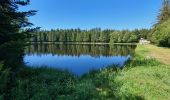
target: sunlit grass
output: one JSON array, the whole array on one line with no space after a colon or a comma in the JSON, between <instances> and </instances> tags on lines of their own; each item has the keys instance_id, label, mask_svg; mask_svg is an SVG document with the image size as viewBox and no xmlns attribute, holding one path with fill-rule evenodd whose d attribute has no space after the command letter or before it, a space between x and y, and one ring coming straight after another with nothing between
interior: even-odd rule
<instances>
[{"instance_id":1,"label":"sunlit grass","mask_svg":"<svg viewBox=\"0 0 170 100\"><path fill-rule=\"evenodd\" d=\"M117 74L114 81L115 83L120 85L118 91L119 98L120 97L126 99L123 97L129 97L130 95L135 98L150 100L169 100L170 98L170 66L158 62L156 59L150 58L147 56L151 51L144 45L138 45L137 49L136 50L136 55L134 59L126 66L128 67L124 69Z\"/></svg>"}]
</instances>

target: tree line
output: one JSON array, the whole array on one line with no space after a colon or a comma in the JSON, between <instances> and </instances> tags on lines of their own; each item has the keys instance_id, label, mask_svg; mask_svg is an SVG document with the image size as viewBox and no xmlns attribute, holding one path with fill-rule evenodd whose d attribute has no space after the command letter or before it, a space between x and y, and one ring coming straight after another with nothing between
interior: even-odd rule
<instances>
[{"instance_id":1,"label":"tree line","mask_svg":"<svg viewBox=\"0 0 170 100\"><path fill-rule=\"evenodd\" d=\"M40 30L34 33L33 32L33 36L30 41L33 42L90 42L94 43L98 42L103 43L134 43L138 42L138 40L142 37L146 37L146 34L151 30L147 29L142 29L138 30L138 29L132 31L128 30L121 30L123 31L117 30L110 30L112 29L101 30L100 28L96 28L88 30L82 30L78 28L79 29L58 29L54 30L54 29L49 31L45 30Z\"/></svg>"}]
</instances>

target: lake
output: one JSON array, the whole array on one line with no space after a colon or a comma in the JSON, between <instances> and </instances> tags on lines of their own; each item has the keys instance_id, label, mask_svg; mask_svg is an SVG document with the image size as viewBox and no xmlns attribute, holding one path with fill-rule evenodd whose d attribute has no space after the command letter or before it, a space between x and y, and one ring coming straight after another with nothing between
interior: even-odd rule
<instances>
[{"instance_id":1,"label":"lake","mask_svg":"<svg viewBox=\"0 0 170 100\"><path fill-rule=\"evenodd\" d=\"M118 67L123 67L127 61L129 59L133 57L135 50L136 46L134 45L118 45L98 44L83 44L85 45L79 44L36 44L34 43L26 48L25 52L24 61L26 65L33 67L44 67L55 68L63 70L67 70L76 75L82 75L91 71L92 70L100 70L109 66L114 65Z\"/></svg>"}]
</instances>

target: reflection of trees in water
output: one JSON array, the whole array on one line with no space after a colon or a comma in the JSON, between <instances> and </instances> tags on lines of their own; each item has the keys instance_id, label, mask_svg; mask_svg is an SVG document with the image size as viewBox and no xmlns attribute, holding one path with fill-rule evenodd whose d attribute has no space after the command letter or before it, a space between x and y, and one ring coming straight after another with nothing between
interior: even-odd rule
<instances>
[{"instance_id":1,"label":"reflection of trees in water","mask_svg":"<svg viewBox=\"0 0 170 100\"><path fill-rule=\"evenodd\" d=\"M111 55L125 55L126 56L130 54L130 55L134 55L135 51L136 45L110 45L110 51Z\"/></svg>"},{"instance_id":2,"label":"reflection of trees in water","mask_svg":"<svg viewBox=\"0 0 170 100\"><path fill-rule=\"evenodd\" d=\"M98 56L100 55L105 56L122 55L122 56L133 55L135 51L135 47L137 46L131 45L101 45L93 44L91 45L87 44L82 45L81 43L81 45L75 44L77 45L69 44L34 44L30 45L30 46L26 48L25 53L30 54L49 54L66 55L77 56L85 54L84 55Z\"/></svg>"}]
</instances>

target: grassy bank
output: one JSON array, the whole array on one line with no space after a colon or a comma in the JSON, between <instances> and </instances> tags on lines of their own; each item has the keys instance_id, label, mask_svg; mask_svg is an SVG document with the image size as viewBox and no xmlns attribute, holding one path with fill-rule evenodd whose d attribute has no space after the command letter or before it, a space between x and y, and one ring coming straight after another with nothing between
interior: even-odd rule
<instances>
[{"instance_id":1,"label":"grassy bank","mask_svg":"<svg viewBox=\"0 0 170 100\"><path fill-rule=\"evenodd\" d=\"M55 69L39 68L35 69L24 67L18 75L17 80L17 86L13 89L12 94L14 100L72 100L114 100L112 99L121 100L133 100L137 99L141 100L145 99L148 100L166 100L170 99L170 66L165 64L159 63L156 59L151 59L149 55L152 50L145 45L138 45L135 57L127 64L123 70L116 68L112 66L105 69L101 71L93 71L81 77L77 77L73 75L66 71L54 70Z\"/></svg>"},{"instance_id":2,"label":"grassy bank","mask_svg":"<svg viewBox=\"0 0 170 100\"><path fill-rule=\"evenodd\" d=\"M130 95L134 95L143 99L150 100L169 100L170 98L170 66L161 62L163 60L161 59L160 61L156 61L158 56L151 56L152 53L157 51L157 55L158 54L163 51L158 51L161 49L161 50L165 50L165 48L159 48L151 45L138 45L137 49L136 50L136 56L128 66L129 68L123 69L125 70L120 71L118 75L116 75L115 80L117 82L122 85L119 88L119 95L122 96L126 95L126 96Z\"/></svg>"},{"instance_id":3,"label":"grassy bank","mask_svg":"<svg viewBox=\"0 0 170 100\"><path fill-rule=\"evenodd\" d=\"M170 65L170 49L168 48L163 47L159 47L152 45L146 45L145 48L149 50L149 52L147 56L150 56L151 58L155 58L161 62L165 64Z\"/></svg>"}]
</instances>

